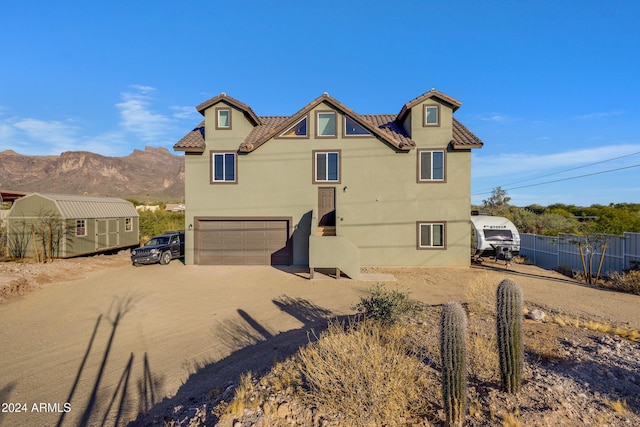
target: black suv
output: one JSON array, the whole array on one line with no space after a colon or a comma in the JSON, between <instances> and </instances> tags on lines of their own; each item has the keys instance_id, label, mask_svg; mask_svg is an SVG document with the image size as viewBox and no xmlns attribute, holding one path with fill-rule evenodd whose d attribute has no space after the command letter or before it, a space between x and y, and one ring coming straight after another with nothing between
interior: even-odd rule
<instances>
[{"instance_id":1,"label":"black suv","mask_svg":"<svg viewBox=\"0 0 640 427\"><path fill-rule=\"evenodd\" d=\"M145 245L131 251L131 260L133 265L137 266L141 264L150 264L159 263L163 265L169 264L171 260L184 257L184 231L170 231L158 236L152 237Z\"/></svg>"}]
</instances>

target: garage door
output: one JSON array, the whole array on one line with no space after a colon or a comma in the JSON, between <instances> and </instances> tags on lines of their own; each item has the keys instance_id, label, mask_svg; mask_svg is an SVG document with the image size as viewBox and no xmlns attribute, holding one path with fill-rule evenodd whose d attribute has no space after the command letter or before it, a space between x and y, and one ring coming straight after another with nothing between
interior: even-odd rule
<instances>
[{"instance_id":1,"label":"garage door","mask_svg":"<svg viewBox=\"0 0 640 427\"><path fill-rule=\"evenodd\" d=\"M288 265L290 261L290 252L287 243L289 235L289 220L233 219L228 220L198 219L196 228L195 263L202 265Z\"/></svg>"}]
</instances>

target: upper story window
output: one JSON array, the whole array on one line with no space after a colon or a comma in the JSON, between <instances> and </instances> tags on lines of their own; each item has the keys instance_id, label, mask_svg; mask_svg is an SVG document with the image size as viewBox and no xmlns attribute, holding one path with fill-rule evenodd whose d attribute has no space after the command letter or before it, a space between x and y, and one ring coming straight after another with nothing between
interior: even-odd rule
<instances>
[{"instance_id":1,"label":"upper story window","mask_svg":"<svg viewBox=\"0 0 640 427\"><path fill-rule=\"evenodd\" d=\"M85 236L87 235L86 224L86 220L82 219L77 219L76 222L76 236Z\"/></svg>"},{"instance_id":2,"label":"upper story window","mask_svg":"<svg viewBox=\"0 0 640 427\"><path fill-rule=\"evenodd\" d=\"M329 182L336 183L340 183L340 151L331 151L327 152L323 151L313 151L313 160L314 178L313 183L325 183Z\"/></svg>"},{"instance_id":3,"label":"upper story window","mask_svg":"<svg viewBox=\"0 0 640 427\"><path fill-rule=\"evenodd\" d=\"M445 154L444 150L418 150L418 182L436 181L443 182L445 181Z\"/></svg>"},{"instance_id":4,"label":"upper story window","mask_svg":"<svg viewBox=\"0 0 640 427\"><path fill-rule=\"evenodd\" d=\"M211 183L237 183L237 176L236 172L237 168L237 156L235 152L211 152Z\"/></svg>"},{"instance_id":5,"label":"upper story window","mask_svg":"<svg viewBox=\"0 0 640 427\"><path fill-rule=\"evenodd\" d=\"M445 223L427 222L418 222L418 249L445 248Z\"/></svg>"},{"instance_id":6,"label":"upper story window","mask_svg":"<svg viewBox=\"0 0 640 427\"><path fill-rule=\"evenodd\" d=\"M424 126L440 126L440 121L439 106L437 105L424 105Z\"/></svg>"},{"instance_id":7,"label":"upper story window","mask_svg":"<svg viewBox=\"0 0 640 427\"><path fill-rule=\"evenodd\" d=\"M369 136L372 134L362 126L356 122L350 117L345 115L344 118L344 123L345 127L344 132L345 136Z\"/></svg>"},{"instance_id":8,"label":"upper story window","mask_svg":"<svg viewBox=\"0 0 640 427\"><path fill-rule=\"evenodd\" d=\"M319 111L316 116L317 128L316 137L337 137L336 128L336 113L332 111Z\"/></svg>"},{"instance_id":9,"label":"upper story window","mask_svg":"<svg viewBox=\"0 0 640 427\"><path fill-rule=\"evenodd\" d=\"M216 115L216 129L231 129L231 109L226 107L219 107L215 109Z\"/></svg>"},{"instance_id":10,"label":"upper story window","mask_svg":"<svg viewBox=\"0 0 640 427\"><path fill-rule=\"evenodd\" d=\"M280 135L280 137L308 137L308 117L306 116L300 120Z\"/></svg>"},{"instance_id":11,"label":"upper story window","mask_svg":"<svg viewBox=\"0 0 640 427\"><path fill-rule=\"evenodd\" d=\"M129 218L125 218L125 231L128 232L132 231L133 229L133 222L132 218L128 217Z\"/></svg>"}]
</instances>

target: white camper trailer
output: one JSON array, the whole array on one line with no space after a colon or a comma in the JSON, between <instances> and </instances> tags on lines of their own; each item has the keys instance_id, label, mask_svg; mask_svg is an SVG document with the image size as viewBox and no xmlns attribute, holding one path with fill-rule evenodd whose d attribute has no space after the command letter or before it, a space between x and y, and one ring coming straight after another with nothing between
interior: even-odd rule
<instances>
[{"instance_id":1,"label":"white camper trailer","mask_svg":"<svg viewBox=\"0 0 640 427\"><path fill-rule=\"evenodd\" d=\"M481 212L472 212L471 219L472 226L471 235L471 256L493 256L500 257L502 252L510 252L509 256L518 254L520 249L520 235L514 224L506 218L502 217L488 215Z\"/></svg>"}]
</instances>

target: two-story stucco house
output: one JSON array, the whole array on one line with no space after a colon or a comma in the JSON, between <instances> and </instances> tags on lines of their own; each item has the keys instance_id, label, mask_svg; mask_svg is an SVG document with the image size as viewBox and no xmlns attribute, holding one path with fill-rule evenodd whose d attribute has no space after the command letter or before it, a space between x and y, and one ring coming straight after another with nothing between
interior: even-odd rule
<instances>
[{"instance_id":1,"label":"two-story stucco house","mask_svg":"<svg viewBox=\"0 0 640 427\"><path fill-rule=\"evenodd\" d=\"M461 105L458 100L434 89L402 105L398 114L359 114L326 93L315 99L291 116L259 116L247 105L223 93L196 107L205 120L175 145L173 150L185 152L186 222L186 264L288 264L309 266L313 275L313 268L337 268L353 278L358 278L361 266L466 266L470 259L470 187L471 149L482 147L482 142L452 116Z\"/></svg>"}]
</instances>

